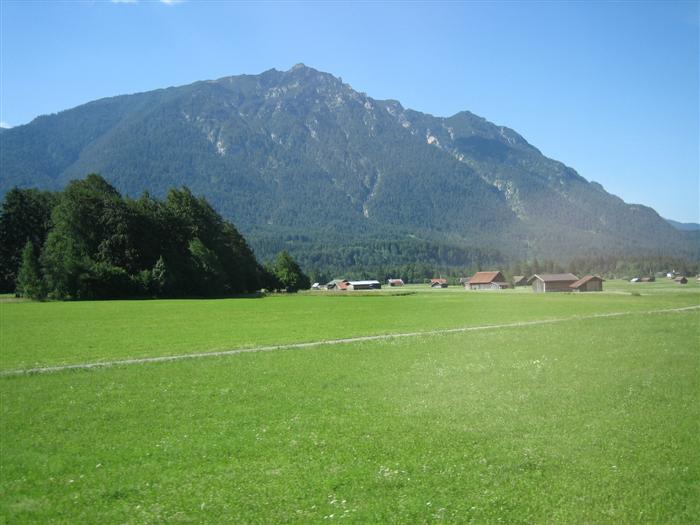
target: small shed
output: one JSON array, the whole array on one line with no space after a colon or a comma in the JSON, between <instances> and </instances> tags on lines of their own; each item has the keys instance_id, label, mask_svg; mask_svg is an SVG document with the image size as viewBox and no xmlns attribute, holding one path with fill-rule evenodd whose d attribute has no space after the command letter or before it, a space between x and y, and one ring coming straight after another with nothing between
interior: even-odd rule
<instances>
[{"instance_id":1,"label":"small shed","mask_svg":"<svg viewBox=\"0 0 700 525\"><path fill-rule=\"evenodd\" d=\"M401 279L391 279L391 278L387 280L387 284L391 287L404 286L404 281Z\"/></svg>"},{"instance_id":2,"label":"small shed","mask_svg":"<svg viewBox=\"0 0 700 525\"><path fill-rule=\"evenodd\" d=\"M570 292L571 290L570 286L580 279L576 275L569 273L564 273L562 274L534 274L527 282L532 285L534 292L542 293L553 292Z\"/></svg>"},{"instance_id":3,"label":"small shed","mask_svg":"<svg viewBox=\"0 0 700 525\"><path fill-rule=\"evenodd\" d=\"M485 289L501 289L509 287L505 278L500 271L481 271L475 273L469 280L467 287L472 290Z\"/></svg>"},{"instance_id":4,"label":"small shed","mask_svg":"<svg viewBox=\"0 0 700 525\"><path fill-rule=\"evenodd\" d=\"M381 289L381 283L376 280L363 280L359 281L349 281L347 288L349 290L368 290Z\"/></svg>"},{"instance_id":5,"label":"small shed","mask_svg":"<svg viewBox=\"0 0 700 525\"><path fill-rule=\"evenodd\" d=\"M517 276L513 276L513 285L514 287L523 286L527 286L528 282L528 280L526 276L522 275L515 275Z\"/></svg>"},{"instance_id":6,"label":"small shed","mask_svg":"<svg viewBox=\"0 0 700 525\"><path fill-rule=\"evenodd\" d=\"M687 284L687 278L683 276L679 276L674 279L674 281L678 284Z\"/></svg>"},{"instance_id":7,"label":"small shed","mask_svg":"<svg viewBox=\"0 0 700 525\"><path fill-rule=\"evenodd\" d=\"M430 280L430 287L433 288L447 288L448 284L447 279L441 278L434 278Z\"/></svg>"},{"instance_id":8,"label":"small shed","mask_svg":"<svg viewBox=\"0 0 700 525\"><path fill-rule=\"evenodd\" d=\"M570 285L571 289L577 292L598 292L603 290L603 284L604 280L600 277L591 275L588 275Z\"/></svg>"}]
</instances>

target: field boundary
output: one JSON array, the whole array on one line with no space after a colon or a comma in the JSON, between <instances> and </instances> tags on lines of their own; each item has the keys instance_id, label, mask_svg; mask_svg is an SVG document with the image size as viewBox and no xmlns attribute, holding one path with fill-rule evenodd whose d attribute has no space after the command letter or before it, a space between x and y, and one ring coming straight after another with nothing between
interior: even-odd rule
<instances>
[{"instance_id":1,"label":"field boundary","mask_svg":"<svg viewBox=\"0 0 700 525\"><path fill-rule=\"evenodd\" d=\"M73 370L86 370L100 368L186 360L213 357L231 356L246 353L265 352L300 349L324 346L340 345L381 340L460 333L475 331L494 330L551 324L600 318L618 317L636 315L647 315L685 312L700 309L700 305L685 307L640 311L615 312L544 319L485 325L451 328L423 331L388 334L382 334L335 339L254 347L246 347L234 349L164 356L122 359L107 361L18 369L0 370L0 377L42 374Z\"/></svg>"}]
</instances>

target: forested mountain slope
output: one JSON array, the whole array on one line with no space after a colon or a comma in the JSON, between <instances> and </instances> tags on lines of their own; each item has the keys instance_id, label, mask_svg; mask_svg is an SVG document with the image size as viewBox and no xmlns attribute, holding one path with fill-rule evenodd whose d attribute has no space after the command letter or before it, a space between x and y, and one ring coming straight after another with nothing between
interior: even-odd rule
<instances>
[{"instance_id":1,"label":"forested mountain slope","mask_svg":"<svg viewBox=\"0 0 700 525\"><path fill-rule=\"evenodd\" d=\"M70 181L96 171L127 195L137 196L145 190L162 197L169 187L187 185L193 193L205 196L222 215L236 224L265 259L266 247L283 245L309 264L335 246L397 241L398 251L411 242L496 251L510 258L540 257L562 260L578 255L596 253L659 253L695 257L699 247L648 207L627 204L559 162L547 158L513 130L493 124L466 111L445 119L403 108L399 102L376 100L356 91L340 79L300 64L285 72L275 70L95 101L0 133L0 195L15 186L60 189Z\"/></svg>"}]
</instances>

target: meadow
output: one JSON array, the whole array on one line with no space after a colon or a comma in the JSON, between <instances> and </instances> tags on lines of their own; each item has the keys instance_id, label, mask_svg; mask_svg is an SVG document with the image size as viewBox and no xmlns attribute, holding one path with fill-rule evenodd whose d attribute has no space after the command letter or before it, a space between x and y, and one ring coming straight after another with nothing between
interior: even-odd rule
<instances>
[{"instance_id":1,"label":"meadow","mask_svg":"<svg viewBox=\"0 0 700 525\"><path fill-rule=\"evenodd\" d=\"M605 293L536 295L524 290L483 292L417 287L354 295L313 293L252 299L60 303L0 302L0 372L25 368L354 337L558 319L562 322L433 334L229 356L0 377L0 519L8 523L323 523L336 520L358 523L693 523L700 509L700 309L665 310L700 306L700 287L694 281L683 287L664 281L646 284L607 282Z\"/></svg>"}]
</instances>

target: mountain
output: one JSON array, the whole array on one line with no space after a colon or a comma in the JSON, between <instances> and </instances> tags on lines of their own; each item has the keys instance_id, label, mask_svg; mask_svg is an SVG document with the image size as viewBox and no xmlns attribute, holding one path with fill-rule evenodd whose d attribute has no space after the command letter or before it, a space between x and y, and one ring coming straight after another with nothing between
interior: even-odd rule
<instances>
[{"instance_id":1,"label":"mountain","mask_svg":"<svg viewBox=\"0 0 700 525\"><path fill-rule=\"evenodd\" d=\"M541 257L562 261L577 255L616 253L634 254L651 253L697 257L699 248L647 206L627 204L560 162L548 158L517 133L466 111L444 118L407 109L395 100L377 100L357 91L330 74L299 64L287 71L269 70L261 74L233 76L189 85L102 99L0 132L0 195L15 186L60 189L70 180L96 171L127 195L136 196L145 190L160 196L170 187L185 185L208 200L249 237L263 259L281 246L304 255L303 261L315 260L312 252L327 252L327 247L365 246L378 242L397 242L381 248L400 252L404 243L428 243L431 252L468 249L515 258ZM349 266L362 263L350 253L346 262ZM387 253L382 262L402 257L400 253Z\"/></svg>"},{"instance_id":2,"label":"mountain","mask_svg":"<svg viewBox=\"0 0 700 525\"><path fill-rule=\"evenodd\" d=\"M684 223L676 221L669 219L665 220L676 229L680 231L700 231L700 224L696 223Z\"/></svg>"}]
</instances>

